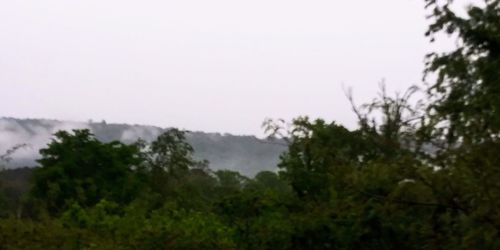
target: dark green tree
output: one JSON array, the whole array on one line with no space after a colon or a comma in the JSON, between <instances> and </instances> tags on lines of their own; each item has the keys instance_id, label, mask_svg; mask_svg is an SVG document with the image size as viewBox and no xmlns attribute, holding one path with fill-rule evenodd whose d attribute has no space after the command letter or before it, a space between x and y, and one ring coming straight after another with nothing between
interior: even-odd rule
<instances>
[{"instance_id":1,"label":"dark green tree","mask_svg":"<svg viewBox=\"0 0 500 250\"><path fill-rule=\"evenodd\" d=\"M185 132L174 128L168 130L160 135L151 145L148 154L148 161L151 167L161 169L173 176L180 176L187 172L191 168L197 166L199 163L193 159L192 155L194 150L190 144L186 142Z\"/></svg>"},{"instance_id":2,"label":"dark green tree","mask_svg":"<svg viewBox=\"0 0 500 250\"><path fill-rule=\"evenodd\" d=\"M431 188L434 198L446 208L435 213L434 225L440 225L436 233L470 248L493 248L498 247L499 242L486 236L500 234L500 172L500 6L500 0L487 0L468 7L465 14L460 15L453 11L454 1L442 1L427 0L428 7L431 11L432 24L427 33L433 42L436 36L443 33L456 38L456 47L449 52L429 54L427 58L427 79L438 78L430 86L429 91L431 102L428 108L427 122L422 130L434 147L438 149L429 156L429 161L437 170L420 178ZM443 226L444 217L450 227Z\"/></svg>"},{"instance_id":3,"label":"dark green tree","mask_svg":"<svg viewBox=\"0 0 500 250\"><path fill-rule=\"evenodd\" d=\"M37 161L41 166L34 171L33 187L31 191L31 197L42 203L53 215L65 210L70 203L77 203L84 207L94 205L102 199L106 199L121 204L131 201L139 191L139 182L134 170L141 165L142 160L140 156L138 147L134 145L127 145L117 142L103 143L99 141L87 130L75 130L71 133L64 131L57 132L51 143L45 148L40 150L41 158Z\"/></svg>"},{"instance_id":4,"label":"dark green tree","mask_svg":"<svg viewBox=\"0 0 500 250\"><path fill-rule=\"evenodd\" d=\"M431 12L432 23L427 33L433 42L436 35L443 32L456 38L456 48L448 52L428 54L426 76L437 76L437 81L432 83L429 92L434 99L429 107L435 124L442 128L449 143L461 142L461 144L497 140L500 134L500 69L500 18L500 0L485 0L480 6L470 5L465 15L456 14L453 10L454 1L446 1L426 0L427 5Z\"/></svg>"},{"instance_id":5,"label":"dark green tree","mask_svg":"<svg viewBox=\"0 0 500 250\"><path fill-rule=\"evenodd\" d=\"M149 185L152 192L159 195L158 205L162 204L167 198L173 199L186 204L196 204L195 198L205 199L211 187L215 182L212 177L208 175L208 161L198 161L193 158L193 147L186 141L185 132L178 129L172 128L159 135L158 138L149 145L145 144L142 145L142 156L146 159L145 166L148 172L149 178ZM201 185L205 185L205 189L201 188Z\"/></svg>"},{"instance_id":6,"label":"dark green tree","mask_svg":"<svg viewBox=\"0 0 500 250\"><path fill-rule=\"evenodd\" d=\"M236 194L242 190L249 181L249 178L242 175L239 172L227 170L219 170L214 172L217 179L217 193L221 196L226 196Z\"/></svg>"}]
</instances>

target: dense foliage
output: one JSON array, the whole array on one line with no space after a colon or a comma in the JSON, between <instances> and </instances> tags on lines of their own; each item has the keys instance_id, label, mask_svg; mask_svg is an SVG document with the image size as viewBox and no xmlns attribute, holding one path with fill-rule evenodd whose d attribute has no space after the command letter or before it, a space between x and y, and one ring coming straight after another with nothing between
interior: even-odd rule
<instances>
[{"instance_id":1,"label":"dense foliage","mask_svg":"<svg viewBox=\"0 0 500 250\"><path fill-rule=\"evenodd\" d=\"M41 151L40 167L34 170L30 189L24 197L1 195L0 249L500 249L500 74L500 1L485 1L482 7L469 7L467 16L458 16L451 9L450 2L426 0L434 21L427 34L431 37L442 31L458 37L456 51L428 55L427 79L436 78L428 90L428 99L412 103L411 98L417 89L412 88L402 95L390 97L384 89L372 103L353 107L359 119L359 129L352 131L338 124L300 117L287 126L269 120L265 125L271 136L288 143L288 151L282 155L278 172L261 172L252 178L227 170L212 171L206 162L193 159L193 148L185 141L184 132L176 129L168 130L150 144L140 141L130 145L114 142L105 143L98 140L87 130L57 133L51 143Z\"/></svg>"}]
</instances>

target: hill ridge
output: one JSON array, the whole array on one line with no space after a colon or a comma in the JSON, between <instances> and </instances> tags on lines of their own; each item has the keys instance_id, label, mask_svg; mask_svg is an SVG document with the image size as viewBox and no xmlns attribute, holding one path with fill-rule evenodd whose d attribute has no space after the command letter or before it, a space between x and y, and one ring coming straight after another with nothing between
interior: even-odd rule
<instances>
[{"instance_id":1,"label":"hill ridge","mask_svg":"<svg viewBox=\"0 0 500 250\"><path fill-rule=\"evenodd\" d=\"M98 122L86 122L64 121L55 119L35 118L24 118L2 117L0 121L0 154L18 144L27 143L29 147L20 150L13 155L13 159L7 167L12 168L27 166L34 166L35 160L38 156L38 150L46 145L54 133L59 130L88 129L100 140L105 141L117 140L126 143L131 143L140 138L149 141L154 140L159 134L167 129L158 126L134 124ZM281 153L287 149L282 145L270 143L253 135L235 135L228 133L193 131L187 131L186 138L195 150L194 158L209 160L211 168L235 170L251 177L262 170L275 170Z\"/></svg>"}]
</instances>

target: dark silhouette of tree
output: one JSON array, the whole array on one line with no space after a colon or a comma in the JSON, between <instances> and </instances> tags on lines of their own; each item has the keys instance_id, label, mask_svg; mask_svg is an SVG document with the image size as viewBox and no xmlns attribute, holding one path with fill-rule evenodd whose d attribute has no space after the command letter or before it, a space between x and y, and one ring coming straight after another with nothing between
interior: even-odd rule
<instances>
[{"instance_id":1,"label":"dark silhouette of tree","mask_svg":"<svg viewBox=\"0 0 500 250\"><path fill-rule=\"evenodd\" d=\"M64 210L70 203L77 203L83 206L93 206L102 199L106 199L124 204L130 201L138 191L138 182L133 174L135 167L141 164L139 149L134 145L127 145L117 142L103 143L99 141L87 130L73 130L73 133L62 131L56 133L54 138L47 148L40 150L41 158L37 161L41 166L34 171L34 184L31 194L34 199L43 203L51 214L56 214Z\"/></svg>"}]
</instances>

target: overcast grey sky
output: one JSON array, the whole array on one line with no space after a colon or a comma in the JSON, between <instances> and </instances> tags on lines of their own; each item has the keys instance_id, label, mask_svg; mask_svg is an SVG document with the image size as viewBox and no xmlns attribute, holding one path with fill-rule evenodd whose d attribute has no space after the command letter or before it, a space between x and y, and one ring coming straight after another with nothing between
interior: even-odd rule
<instances>
[{"instance_id":1,"label":"overcast grey sky","mask_svg":"<svg viewBox=\"0 0 500 250\"><path fill-rule=\"evenodd\" d=\"M267 117L291 119L299 115L307 115L336 121L354 128L355 120L341 86L352 87L358 102L369 100L376 94L379 82L385 77L389 90L402 90L421 81L424 55L432 49L424 35L427 26L423 0L340 1L336 0L254 0L250 1L228 0L135 1L121 0L85 0L0 1L0 115L24 118L49 118L82 121L92 120L180 127L185 129L242 134L262 134L261 123Z\"/></svg>"}]
</instances>

